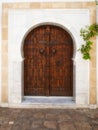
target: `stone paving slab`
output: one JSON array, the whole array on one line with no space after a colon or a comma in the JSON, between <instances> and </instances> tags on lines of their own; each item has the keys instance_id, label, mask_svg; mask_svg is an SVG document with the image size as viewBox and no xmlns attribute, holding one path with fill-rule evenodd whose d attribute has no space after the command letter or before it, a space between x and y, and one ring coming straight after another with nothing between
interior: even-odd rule
<instances>
[{"instance_id":1,"label":"stone paving slab","mask_svg":"<svg viewBox=\"0 0 98 130\"><path fill-rule=\"evenodd\" d=\"M0 130L98 130L98 109L93 109L95 110L89 109L32 109L20 109L4 108L0 108Z\"/></svg>"}]
</instances>

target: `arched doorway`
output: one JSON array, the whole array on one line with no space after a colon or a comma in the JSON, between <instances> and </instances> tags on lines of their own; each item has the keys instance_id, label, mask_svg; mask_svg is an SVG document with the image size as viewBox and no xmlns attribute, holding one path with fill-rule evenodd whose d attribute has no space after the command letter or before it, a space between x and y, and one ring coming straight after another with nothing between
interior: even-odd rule
<instances>
[{"instance_id":1,"label":"arched doorway","mask_svg":"<svg viewBox=\"0 0 98 130\"><path fill-rule=\"evenodd\" d=\"M25 60L24 61L24 95L27 96L72 96L73 94L73 63L72 59L73 55L73 41L71 37L68 32L61 28L57 26L53 25L41 25L32 30L26 37L24 41L24 45L23 48Z\"/></svg>"}]
</instances>

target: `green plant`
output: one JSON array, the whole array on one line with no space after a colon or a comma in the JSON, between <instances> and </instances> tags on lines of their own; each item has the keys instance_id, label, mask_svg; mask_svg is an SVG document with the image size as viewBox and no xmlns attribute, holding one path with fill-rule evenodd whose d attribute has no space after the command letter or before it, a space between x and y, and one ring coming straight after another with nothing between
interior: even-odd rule
<instances>
[{"instance_id":1,"label":"green plant","mask_svg":"<svg viewBox=\"0 0 98 130\"><path fill-rule=\"evenodd\" d=\"M91 26L86 26L84 30L83 27L80 31L80 37L81 35L83 39L85 43L86 44L83 44L79 50L82 54L83 55L83 59L87 60L90 59L91 59L90 52L91 48L92 50L92 45L93 43L91 39L92 37L97 36L98 36L98 24L94 23L96 24L89 25Z\"/></svg>"},{"instance_id":2,"label":"green plant","mask_svg":"<svg viewBox=\"0 0 98 130\"><path fill-rule=\"evenodd\" d=\"M96 5L98 5L98 1L96 0L95 1Z\"/></svg>"}]
</instances>

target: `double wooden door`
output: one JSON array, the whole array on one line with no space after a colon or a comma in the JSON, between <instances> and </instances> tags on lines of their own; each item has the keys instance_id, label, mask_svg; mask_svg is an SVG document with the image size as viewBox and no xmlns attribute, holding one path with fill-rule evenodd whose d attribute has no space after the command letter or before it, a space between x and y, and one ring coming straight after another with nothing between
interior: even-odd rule
<instances>
[{"instance_id":1,"label":"double wooden door","mask_svg":"<svg viewBox=\"0 0 98 130\"><path fill-rule=\"evenodd\" d=\"M73 64L72 60L73 50L73 42L71 36L63 29L57 26L51 25L42 25L44 26L40 26L34 29L29 33L25 39L24 44L24 48L23 46L24 52L24 58L25 56L24 65L24 95L31 96L72 96L73 92Z\"/></svg>"}]
</instances>

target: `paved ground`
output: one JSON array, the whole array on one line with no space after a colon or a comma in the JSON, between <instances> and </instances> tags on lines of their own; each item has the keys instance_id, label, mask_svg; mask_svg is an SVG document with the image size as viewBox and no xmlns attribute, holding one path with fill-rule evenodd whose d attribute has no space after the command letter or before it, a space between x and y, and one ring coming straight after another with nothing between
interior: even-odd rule
<instances>
[{"instance_id":1,"label":"paved ground","mask_svg":"<svg viewBox=\"0 0 98 130\"><path fill-rule=\"evenodd\" d=\"M97 110L81 109L74 109L76 110L68 109L16 109L0 108L0 130L98 130L98 108Z\"/></svg>"}]
</instances>

